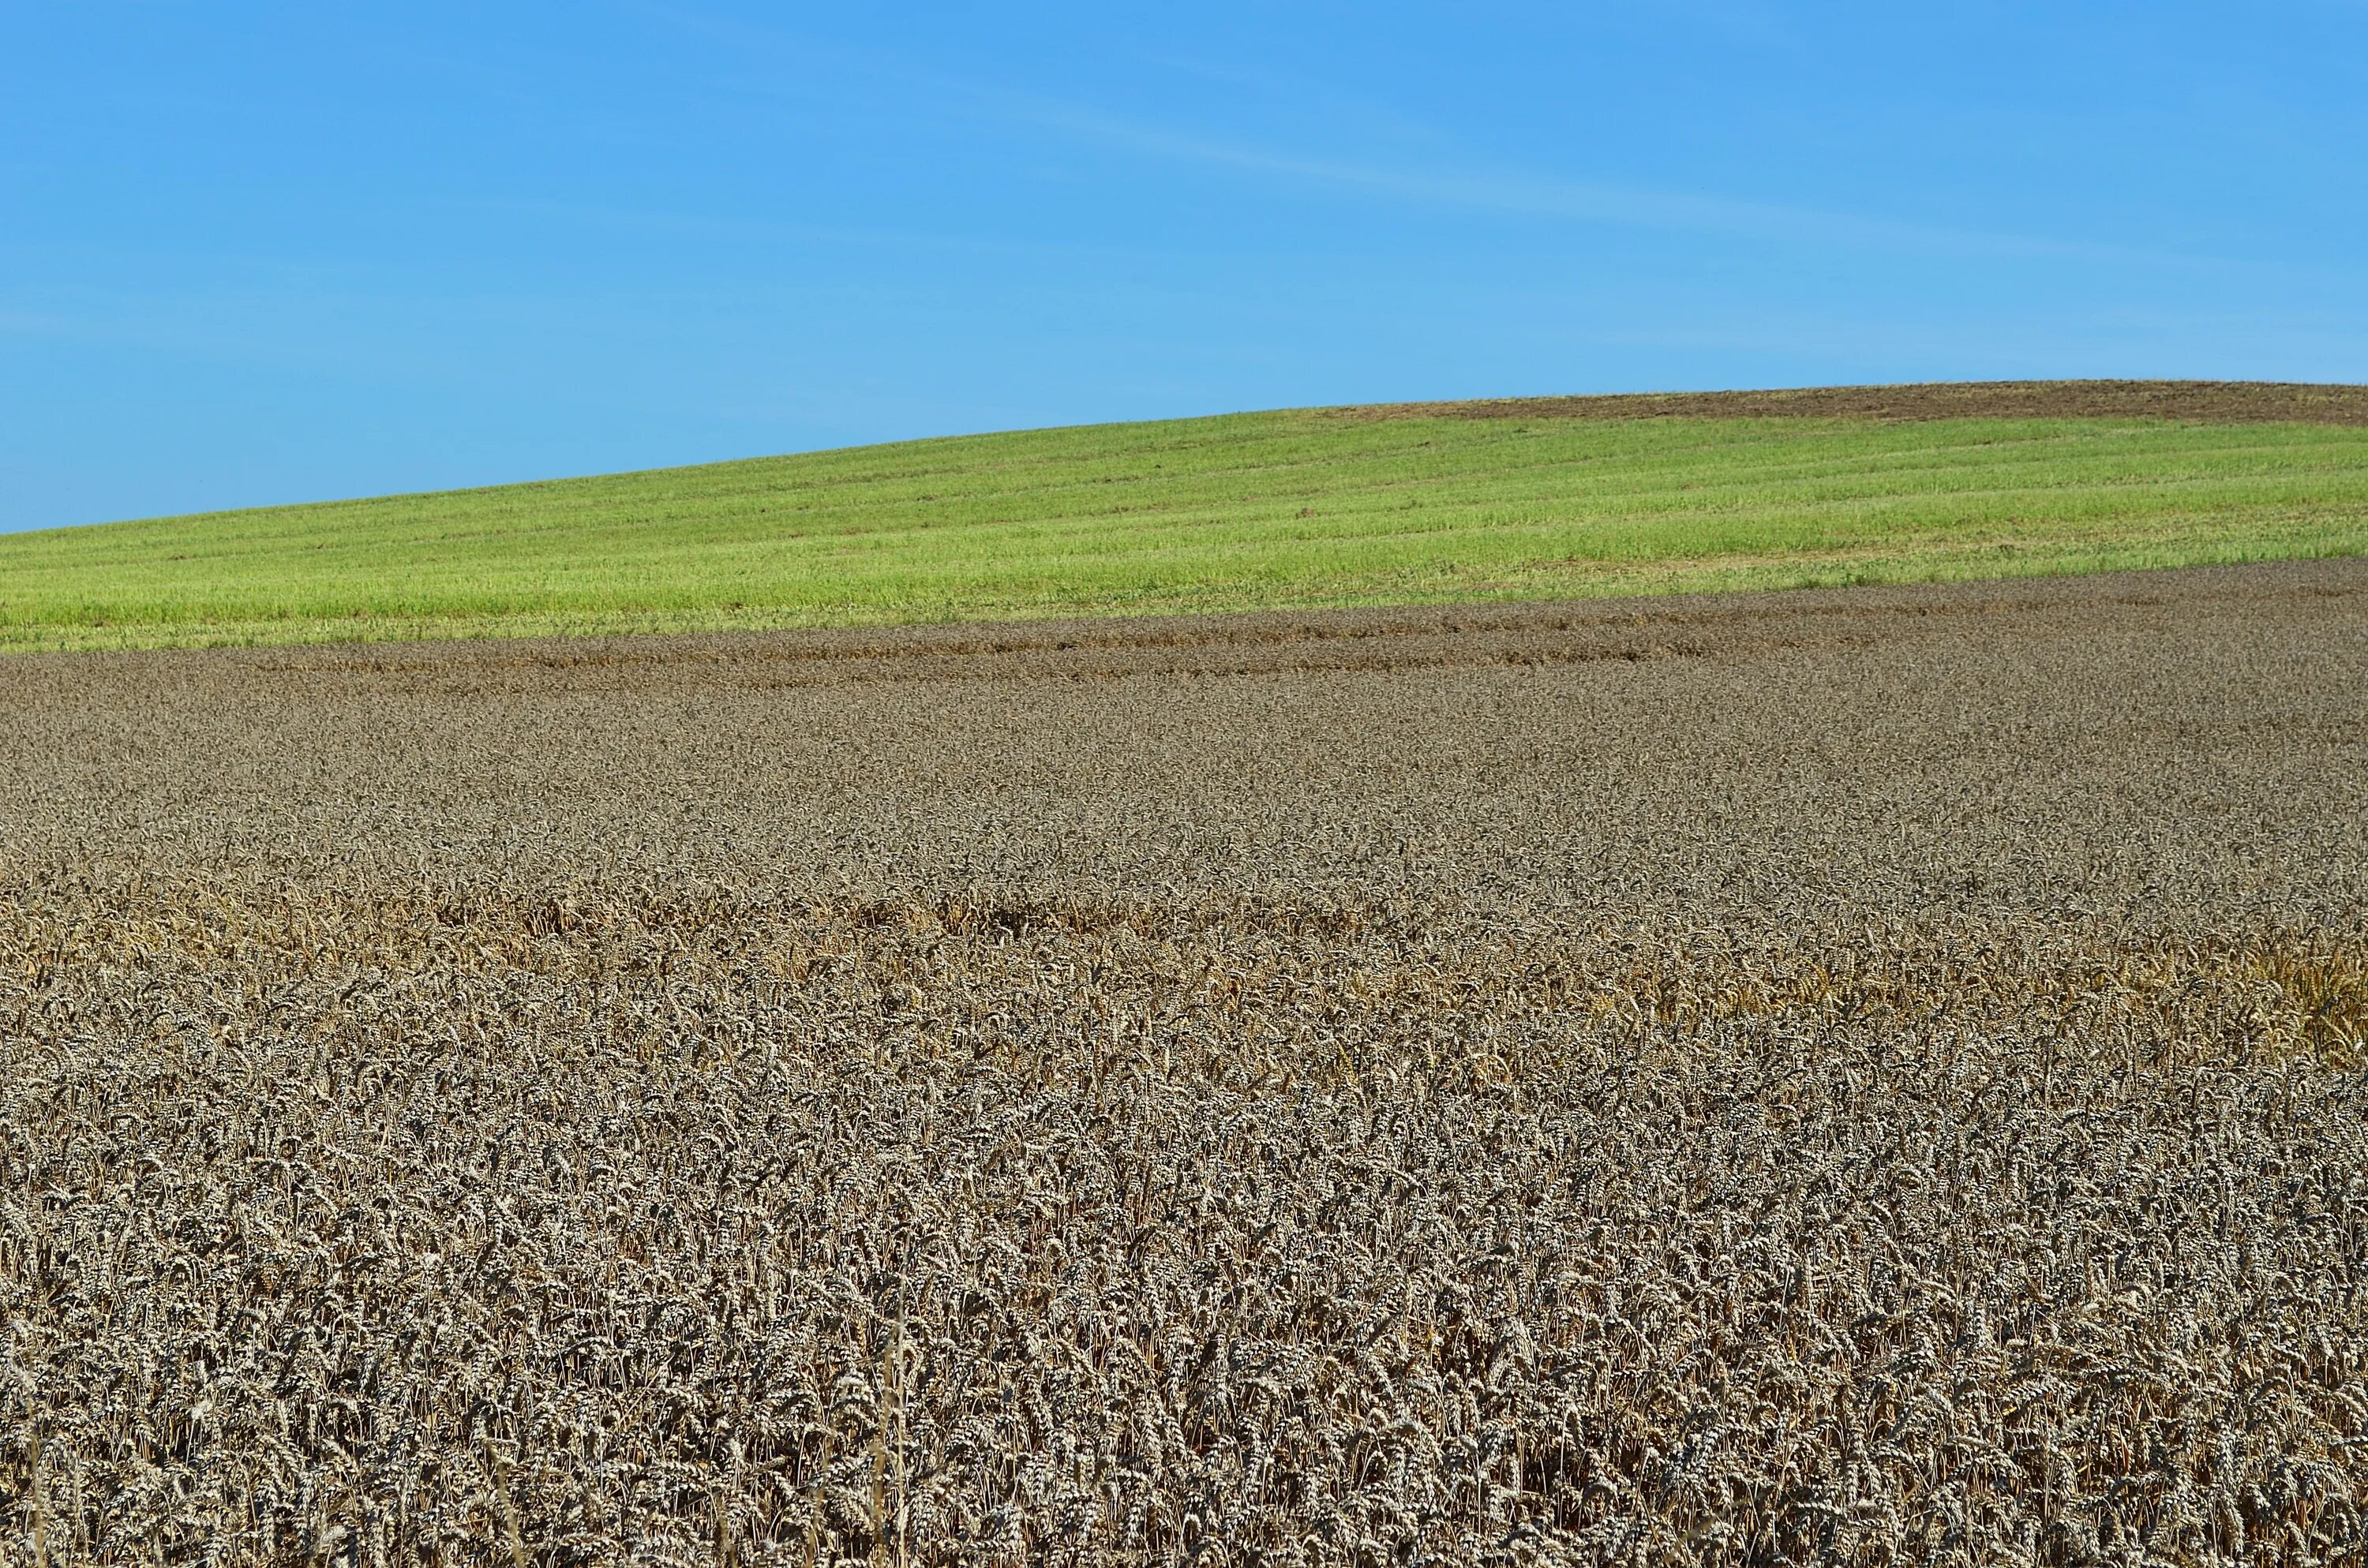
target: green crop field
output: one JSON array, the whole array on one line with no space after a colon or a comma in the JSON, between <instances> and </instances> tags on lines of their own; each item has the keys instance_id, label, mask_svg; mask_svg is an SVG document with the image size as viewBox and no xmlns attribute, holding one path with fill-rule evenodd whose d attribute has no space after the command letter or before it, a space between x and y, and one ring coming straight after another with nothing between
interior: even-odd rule
<instances>
[{"instance_id":1,"label":"green crop field","mask_svg":"<svg viewBox=\"0 0 2368 1568\"><path fill-rule=\"evenodd\" d=\"M2368 552L2368 427L2296 423L2211 423L2141 417L1760 418L1372 417L1301 411L950 438L593 478L0 535L0 650L799 626L1516 598L1988 576Z\"/></svg>"}]
</instances>

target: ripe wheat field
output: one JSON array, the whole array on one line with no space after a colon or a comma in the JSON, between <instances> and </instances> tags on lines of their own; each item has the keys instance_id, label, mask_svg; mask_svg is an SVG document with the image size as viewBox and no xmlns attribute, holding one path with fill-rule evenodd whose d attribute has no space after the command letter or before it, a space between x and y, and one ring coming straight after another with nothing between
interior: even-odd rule
<instances>
[{"instance_id":1,"label":"ripe wheat field","mask_svg":"<svg viewBox=\"0 0 2368 1568\"><path fill-rule=\"evenodd\" d=\"M15 1563L2340 1563L2368 1549L2368 564L2327 561L2038 581L1575 604L732 636L24 656L0 669L0 1561Z\"/></svg>"}]
</instances>

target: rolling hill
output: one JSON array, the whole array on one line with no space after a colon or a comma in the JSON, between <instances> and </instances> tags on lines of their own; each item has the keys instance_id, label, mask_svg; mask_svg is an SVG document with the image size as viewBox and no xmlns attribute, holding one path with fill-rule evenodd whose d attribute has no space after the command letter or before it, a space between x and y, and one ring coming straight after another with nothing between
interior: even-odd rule
<instances>
[{"instance_id":1,"label":"rolling hill","mask_svg":"<svg viewBox=\"0 0 2368 1568\"><path fill-rule=\"evenodd\" d=\"M52 529L0 537L0 650L29 650L783 627L1598 596L1713 588L1966 578L2368 552L2368 388L2200 382L2023 382L1532 400L1289 411L945 438L589 478Z\"/></svg>"}]
</instances>

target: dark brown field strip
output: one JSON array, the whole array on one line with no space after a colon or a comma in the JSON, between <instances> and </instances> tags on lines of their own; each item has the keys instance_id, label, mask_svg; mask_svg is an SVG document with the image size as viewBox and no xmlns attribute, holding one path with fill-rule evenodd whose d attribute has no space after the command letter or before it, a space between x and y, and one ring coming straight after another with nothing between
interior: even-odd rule
<instances>
[{"instance_id":1,"label":"dark brown field strip","mask_svg":"<svg viewBox=\"0 0 2368 1568\"><path fill-rule=\"evenodd\" d=\"M1684 392L1602 394L1353 406L1326 412L1337 417L1363 419L1432 417L1506 419L1800 418L1907 421L1966 418L2144 418L2201 423L2294 423L2368 426L2368 385L2190 381L2088 380L2084 381L1964 382Z\"/></svg>"},{"instance_id":2,"label":"dark brown field strip","mask_svg":"<svg viewBox=\"0 0 2368 1568\"><path fill-rule=\"evenodd\" d=\"M2338 562L1883 587L1432 608L1423 607L801 631L311 646L290 649L21 656L12 666L28 675L46 667L55 679L105 682L111 668L140 681L170 668L214 680L334 679L381 688L613 689L682 682L760 687L861 682L1244 674L1736 655L1781 648L1870 647L1967 634L2009 635L2008 622L2054 631L2140 611L2157 620L2254 613L2346 614L2320 600L2368 603L2368 562Z\"/></svg>"}]
</instances>

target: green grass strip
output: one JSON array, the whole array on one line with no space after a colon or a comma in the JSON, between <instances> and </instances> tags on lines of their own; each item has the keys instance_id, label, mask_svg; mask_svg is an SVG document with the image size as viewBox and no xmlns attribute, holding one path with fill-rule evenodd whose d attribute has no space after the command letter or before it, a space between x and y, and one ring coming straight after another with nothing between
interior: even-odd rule
<instances>
[{"instance_id":1,"label":"green grass strip","mask_svg":"<svg viewBox=\"0 0 2368 1568\"><path fill-rule=\"evenodd\" d=\"M205 515L0 536L0 650L20 650L762 628L1547 597L2014 575L2368 552L2368 427L2292 424L2214 425L2132 418L1935 420L1358 418L1302 411L940 439L544 483Z\"/></svg>"}]
</instances>

